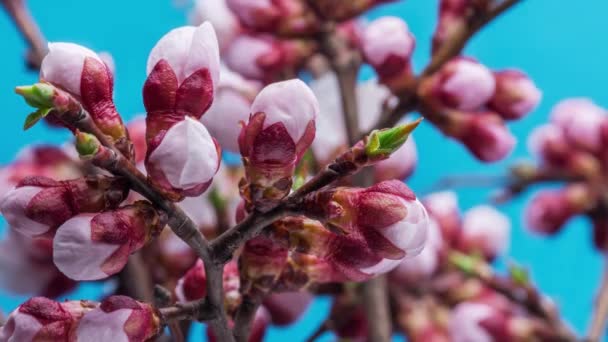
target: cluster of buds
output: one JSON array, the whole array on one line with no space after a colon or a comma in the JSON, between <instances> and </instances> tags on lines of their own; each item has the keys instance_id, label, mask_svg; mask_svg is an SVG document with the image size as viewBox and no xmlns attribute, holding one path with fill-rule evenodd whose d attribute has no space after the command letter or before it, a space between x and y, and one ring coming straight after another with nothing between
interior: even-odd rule
<instances>
[{"instance_id":1,"label":"cluster of buds","mask_svg":"<svg viewBox=\"0 0 608 342\"><path fill-rule=\"evenodd\" d=\"M603 147L608 141L608 117L605 110L588 99L580 98L563 100L555 106L550 116L550 122L537 127L529 137L529 149L539 160L539 166L523 165L514 169L513 176L526 182L542 181L544 179L553 179L566 182L565 187L540 191L533 198L526 211L527 224L535 232L551 235L560 231L570 219L578 215L588 216L593 223L593 236L596 247L604 252L608 247L608 239L607 220L604 214L606 204L603 192L605 188L604 171L608 165L608 159Z\"/></svg>"},{"instance_id":2,"label":"cluster of buds","mask_svg":"<svg viewBox=\"0 0 608 342\"><path fill-rule=\"evenodd\" d=\"M148 305L123 296L111 296L100 303L85 301L69 301L61 303L42 297L35 297L20 305L9 317L7 323L0 328L0 341L92 341L109 340L135 342L143 342L152 338L160 331L160 320L154 309Z\"/></svg>"},{"instance_id":3,"label":"cluster of buds","mask_svg":"<svg viewBox=\"0 0 608 342\"><path fill-rule=\"evenodd\" d=\"M516 120L522 118L536 107L541 97L541 93L526 75L516 70L506 70L493 72L475 60L463 57L456 57L447 63L435 74L422 80L417 93L423 102L423 112L431 120L447 135L459 140L481 161L490 162L505 158L515 146L515 139L506 126L505 121Z\"/></svg>"}]
</instances>

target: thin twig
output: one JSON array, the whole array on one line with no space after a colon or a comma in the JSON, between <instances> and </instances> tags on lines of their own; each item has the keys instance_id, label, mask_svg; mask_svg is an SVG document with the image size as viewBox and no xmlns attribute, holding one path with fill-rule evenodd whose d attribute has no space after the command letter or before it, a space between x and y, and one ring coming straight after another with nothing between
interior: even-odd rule
<instances>
[{"instance_id":1,"label":"thin twig","mask_svg":"<svg viewBox=\"0 0 608 342\"><path fill-rule=\"evenodd\" d=\"M31 15L25 4L25 0L0 0L0 4L4 6L9 15L28 44L30 48L27 55L27 63L30 68L36 70L40 68L42 60L48 51L46 41L34 19Z\"/></svg>"},{"instance_id":2,"label":"thin twig","mask_svg":"<svg viewBox=\"0 0 608 342\"><path fill-rule=\"evenodd\" d=\"M608 266L605 266L602 278L602 283L596 298L595 309L591 320L591 324L588 331L586 340L589 342L597 342L601 341L606 332L606 323L608 319Z\"/></svg>"},{"instance_id":3,"label":"thin twig","mask_svg":"<svg viewBox=\"0 0 608 342\"><path fill-rule=\"evenodd\" d=\"M392 324L388 300L387 284L385 276L379 276L368 281L361 287L363 298L363 303L367 316L369 333L368 340L372 342L387 342L391 340Z\"/></svg>"},{"instance_id":4,"label":"thin twig","mask_svg":"<svg viewBox=\"0 0 608 342\"><path fill-rule=\"evenodd\" d=\"M186 320L203 321L212 320L215 316L215 309L204 300L185 303L179 303L169 307L159 309L159 311L163 325L172 322Z\"/></svg>"},{"instance_id":5,"label":"thin twig","mask_svg":"<svg viewBox=\"0 0 608 342\"><path fill-rule=\"evenodd\" d=\"M242 302L239 306L238 310L236 314L235 321L234 335L237 342L247 342L248 340L251 328L251 325L254 320L256 312L261 302L245 295Z\"/></svg>"}]
</instances>

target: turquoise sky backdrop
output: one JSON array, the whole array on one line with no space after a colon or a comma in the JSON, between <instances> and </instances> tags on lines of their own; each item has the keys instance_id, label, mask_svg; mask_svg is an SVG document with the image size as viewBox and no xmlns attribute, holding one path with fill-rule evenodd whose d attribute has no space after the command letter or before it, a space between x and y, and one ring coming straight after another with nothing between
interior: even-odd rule
<instances>
[{"instance_id":1,"label":"turquoise sky backdrop","mask_svg":"<svg viewBox=\"0 0 608 342\"><path fill-rule=\"evenodd\" d=\"M483 165L474 160L461 146L446 139L427 124L416 132L421 164L409 183L417 192L427 191L441 176L458 173L500 174L509 163L528 156L525 141L533 127L545 121L552 106L561 99L574 96L589 96L601 105L608 106L608 92L606 88L608 52L605 24L608 2L601 0L570 1L562 0L524 0L523 3L478 34L465 51L492 68L517 67L526 71L544 92L543 102L536 112L511 127L519 139L517 149L507 161L491 165ZM149 50L166 31L185 23L186 8L177 6L169 0L139 1L104 0L97 1L58 0L54 1L30 0L32 10L49 40L77 42L98 51L109 51L114 57L117 69L115 97L120 112L128 118L142 112L141 87L145 78L145 64ZM574 220L557 238L549 239L529 235L524 228L520 214L529 194L500 208L512 218L513 226L510 256L533 269L532 276L542 289L557 302L566 317L579 332L586 328L602 265L601 255L591 249L590 228L584 220ZM48 129L41 124L25 133L20 130L28 108L13 92L13 86L35 82L37 75L25 70L22 57L26 47L5 14L0 12L0 104L2 108L0 131L0 164L8 163L23 146L35 142L60 143L69 137L66 132ZM430 39L436 20L437 0L408 0L381 7L369 14L370 19L387 14L404 17L417 39L415 62L417 68L423 67L429 59ZM287 329L273 329L268 336L270 341L282 341L290 337L297 341L315 329L329 307L328 300L318 300L301 323ZM488 199L489 189L476 189L459 190L462 208L467 208ZM87 284L67 298L93 298L102 290L99 284ZM0 292L0 307L5 313L13 309L25 299ZM192 335L194 341L202 340L202 333L198 330ZM361 76L370 77L369 70Z\"/></svg>"}]
</instances>

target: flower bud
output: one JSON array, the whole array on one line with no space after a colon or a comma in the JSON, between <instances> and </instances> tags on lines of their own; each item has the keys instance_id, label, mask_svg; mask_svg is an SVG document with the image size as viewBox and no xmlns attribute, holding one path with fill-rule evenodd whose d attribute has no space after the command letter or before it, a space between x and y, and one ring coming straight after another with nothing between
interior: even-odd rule
<instances>
[{"instance_id":1,"label":"flower bud","mask_svg":"<svg viewBox=\"0 0 608 342\"><path fill-rule=\"evenodd\" d=\"M509 120L519 119L531 112L536 108L541 99L542 95L540 91L528 76L522 72L517 70L503 70L505 71L495 72L494 75L496 82L496 91L489 104L490 108L500 114L504 119Z\"/></svg>"},{"instance_id":2,"label":"flower bud","mask_svg":"<svg viewBox=\"0 0 608 342\"><path fill-rule=\"evenodd\" d=\"M451 313L449 321L449 331L451 340L455 342L484 341L509 340L508 324L509 318L506 314L486 304L470 302L465 302L456 306Z\"/></svg>"},{"instance_id":3,"label":"flower bud","mask_svg":"<svg viewBox=\"0 0 608 342\"><path fill-rule=\"evenodd\" d=\"M365 30L362 36L362 48L364 55L367 60L375 69L383 83L387 83L396 78L403 78L412 74L410 62L415 46L415 38L411 33L406 23L400 18L387 16L373 21Z\"/></svg>"},{"instance_id":4,"label":"flower bud","mask_svg":"<svg viewBox=\"0 0 608 342\"><path fill-rule=\"evenodd\" d=\"M273 325L284 326L292 324L298 321L304 314L307 310L313 298L311 294L306 292L287 292L283 293L274 293L265 298L263 304L269 312L271 319Z\"/></svg>"},{"instance_id":5,"label":"flower bud","mask_svg":"<svg viewBox=\"0 0 608 342\"><path fill-rule=\"evenodd\" d=\"M451 135L460 140L475 157L484 162L494 162L503 159L509 155L513 149L516 143L516 139L510 132L500 117L494 113L490 112L478 113L471 113L459 112L454 115L459 122L455 125L458 127L453 133L447 132Z\"/></svg>"},{"instance_id":6,"label":"flower bud","mask_svg":"<svg viewBox=\"0 0 608 342\"><path fill-rule=\"evenodd\" d=\"M438 224L431 218L429 222L427 236L427 242L420 254L408 259L403 260L390 274L390 279L401 284L411 284L428 279L434 274L439 266L439 253L444 244Z\"/></svg>"},{"instance_id":7,"label":"flower bud","mask_svg":"<svg viewBox=\"0 0 608 342\"><path fill-rule=\"evenodd\" d=\"M602 149L601 126L607 119L605 110L592 102L591 100L582 98L575 98L562 101L555 106L551 114L551 121L562 129L565 137L567 141L575 146L591 152L597 152Z\"/></svg>"},{"instance_id":8,"label":"flower bud","mask_svg":"<svg viewBox=\"0 0 608 342\"><path fill-rule=\"evenodd\" d=\"M0 341L69 341L73 340L72 331L84 313L93 309L94 304L84 301L59 303L47 298L41 297L35 297L22 304L14 311L10 315L6 324L0 327Z\"/></svg>"},{"instance_id":9,"label":"flower bud","mask_svg":"<svg viewBox=\"0 0 608 342\"><path fill-rule=\"evenodd\" d=\"M485 258L491 261L497 256L506 252L510 238L510 229L511 227L509 219L495 209L489 206L482 205L471 209L466 212L463 218L462 227L457 243L458 248L466 253L480 252Z\"/></svg>"},{"instance_id":10,"label":"flower bud","mask_svg":"<svg viewBox=\"0 0 608 342\"><path fill-rule=\"evenodd\" d=\"M219 147L202 123L187 116L185 119L172 126L168 131L160 133L158 137L149 143L148 156L146 160L146 168L150 179L165 191L179 195L194 197L200 195L207 189L219 167L220 159L220 152Z\"/></svg>"},{"instance_id":11,"label":"flower bud","mask_svg":"<svg viewBox=\"0 0 608 342\"><path fill-rule=\"evenodd\" d=\"M214 138L217 139L222 149L238 153L238 137L241 130L240 121L247 121L250 112L249 112L253 99L260 89L258 82L251 81L244 78L238 74L225 67L221 70L220 82L215 99L213 104L201 121L207 128Z\"/></svg>"},{"instance_id":12,"label":"flower bud","mask_svg":"<svg viewBox=\"0 0 608 342\"><path fill-rule=\"evenodd\" d=\"M466 58L459 57L451 60L446 64L436 74L424 81L427 84L424 88L430 87L430 93L422 96L430 97L444 105L451 108L463 110L476 110L490 101L495 92L496 82L494 77L491 71L481 64L473 60Z\"/></svg>"},{"instance_id":13,"label":"flower bud","mask_svg":"<svg viewBox=\"0 0 608 342\"><path fill-rule=\"evenodd\" d=\"M111 296L100 303L99 307L85 314L81 319L74 333L78 341L119 341L132 342L147 341L156 335L160 330L160 320L156 313L154 308L147 304L139 302L126 296Z\"/></svg>"},{"instance_id":14,"label":"flower bud","mask_svg":"<svg viewBox=\"0 0 608 342\"><path fill-rule=\"evenodd\" d=\"M305 212L325 222L333 228L355 237L359 236L363 238L374 253L384 259L381 263L362 269L363 274L377 274L386 272L393 268L404 258L417 255L424 248L429 220L426 211L413 192L404 184L399 181L394 180L382 182L366 189L346 188L335 188L323 190L312 196L307 197L304 202Z\"/></svg>"},{"instance_id":15,"label":"flower bud","mask_svg":"<svg viewBox=\"0 0 608 342\"><path fill-rule=\"evenodd\" d=\"M581 184L573 184L563 189L557 190L545 190L537 193L527 206L525 216L528 227L537 233L551 235L556 233L566 224L569 219L578 214L584 212L587 207L594 204L595 201L590 200L593 196L589 188Z\"/></svg>"},{"instance_id":16,"label":"flower bud","mask_svg":"<svg viewBox=\"0 0 608 342\"><path fill-rule=\"evenodd\" d=\"M82 46L71 43L49 43L49 51L42 62L40 72L41 80L51 83L77 97L81 102L85 110L89 112L93 120L103 133L113 138L123 152L129 157L128 134L113 101L113 73L96 53Z\"/></svg>"},{"instance_id":17,"label":"flower bud","mask_svg":"<svg viewBox=\"0 0 608 342\"><path fill-rule=\"evenodd\" d=\"M315 120L319 110L317 99L307 85L299 80L295 79L272 84L266 87L258 94L251 107L251 115L247 124L243 127L239 139L239 144L246 170L246 178L249 185L249 195L252 203L270 208L289 193L295 167L314 139L315 133Z\"/></svg>"},{"instance_id":18,"label":"flower bud","mask_svg":"<svg viewBox=\"0 0 608 342\"><path fill-rule=\"evenodd\" d=\"M151 237L158 234L163 226L157 213L151 205L145 202L136 202L134 205L123 207L113 211L109 211L98 214L81 214L67 221L59 227L53 241L53 259L58 268L67 276L75 280L93 280L102 279L119 272L126 265L129 255L140 249Z\"/></svg>"},{"instance_id":19,"label":"flower bud","mask_svg":"<svg viewBox=\"0 0 608 342\"><path fill-rule=\"evenodd\" d=\"M457 195L453 192L449 191L444 191L430 194L421 200L430 217L436 222L441 231L442 239L450 246L456 239L460 232L461 222L460 212Z\"/></svg>"},{"instance_id":20,"label":"flower bud","mask_svg":"<svg viewBox=\"0 0 608 342\"><path fill-rule=\"evenodd\" d=\"M81 178L68 181L57 181L44 177L33 176L23 179L15 189L6 194L0 204L0 210L11 227L16 231L30 237L52 232L70 218L81 213L92 213L118 206L126 197L124 184L122 180L100 177Z\"/></svg>"},{"instance_id":21,"label":"flower bud","mask_svg":"<svg viewBox=\"0 0 608 342\"><path fill-rule=\"evenodd\" d=\"M226 52L225 57L226 64L233 70L250 79L267 81L268 82L275 80L280 73L286 70L297 70L316 49L315 43L308 40L285 40L277 39L269 35L261 35L245 34L236 38Z\"/></svg>"},{"instance_id":22,"label":"flower bud","mask_svg":"<svg viewBox=\"0 0 608 342\"><path fill-rule=\"evenodd\" d=\"M227 0L228 6L239 18L244 25L253 30L273 33L278 34L307 34L316 32L319 25L317 17L304 2L293 0L263 1L239 0Z\"/></svg>"},{"instance_id":23,"label":"flower bud","mask_svg":"<svg viewBox=\"0 0 608 342\"><path fill-rule=\"evenodd\" d=\"M239 271L241 279L241 293L252 298L263 298L273 289L288 261L288 250L267 238L260 236L247 241L239 258Z\"/></svg>"},{"instance_id":24,"label":"flower bud","mask_svg":"<svg viewBox=\"0 0 608 342\"><path fill-rule=\"evenodd\" d=\"M203 298L207 295L206 282L206 275L203 262L199 259L192 268L190 268L178 282L175 291L178 301L185 303L185 302L198 300ZM225 265L223 271L224 301L225 305L229 312L233 311L237 308L241 301L241 296L239 292L240 282L237 262L231 261Z\"/></svg>"},{"instance_id":25,"label":"flower bud","mask_svg":"<svg viewBox=\"0 0 608 342\"><path fill-rule=\"evenodd\" d=\"M213 1L205 0L195 0L194 7L190 15L190 20L193 25L200 25L207 21L209 21L215 30L217 34L220 50L224 51L241 32L242 30L240 22L233 12L229 9L225 0L217 0Z\"/></svg>"}]
</instances>

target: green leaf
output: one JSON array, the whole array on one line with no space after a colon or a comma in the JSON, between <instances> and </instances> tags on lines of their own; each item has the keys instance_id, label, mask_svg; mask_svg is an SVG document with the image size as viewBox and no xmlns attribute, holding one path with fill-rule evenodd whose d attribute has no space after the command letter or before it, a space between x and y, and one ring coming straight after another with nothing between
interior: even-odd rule
<instances>
[{"instance_id":1,"label":"green leaf","mask_svg":"<svg viewBox=\"0 0 608 342\"><path fill-rule=\"evenodd\" d=\"M387 129L373 131L368 137L367 143L365 147L367 155L371 157L382 155L390 155L400 148L407 140L412 131L419 125L423 118L421 118L413 122Z\"/></svg>"},{"instance_id":2,"label":"green leaf","mask_svg":"<svg viewBox=\"0 0 608 342\"><path fill-rule=\"evenodd\" d=\"M26 102L31 106L35 108L41 109L45 108L49 108L54 107L53 100L55 89L52 85L44 83L38 83L28 86L19 86L15 88L15 92L23 97Z\"/></svg>"},{"instance_id":3,"label":"green leaf","mask_svg":"<svg viewBox=\"0 0 608 342\"><path fill-rule=\"evenodd\" d=\"M34 112L29 114L26 118L23 129L27 130L32 127L39 121L43 118L46 117L51 110L51 108L41 108Z\"/></svg>"},{"instance_id":4,"label":"green leaf","mask_svg":"<svg viewBox=\"0 0 608 342\"><path fill-rule=\"evenodd\" d=\"M515 263L510 263L508 267L510 277L514 282L516 284L521 286L525 286L529 285L530 281L529 270L524 267Z\"/></svg>"}]
</instances>

